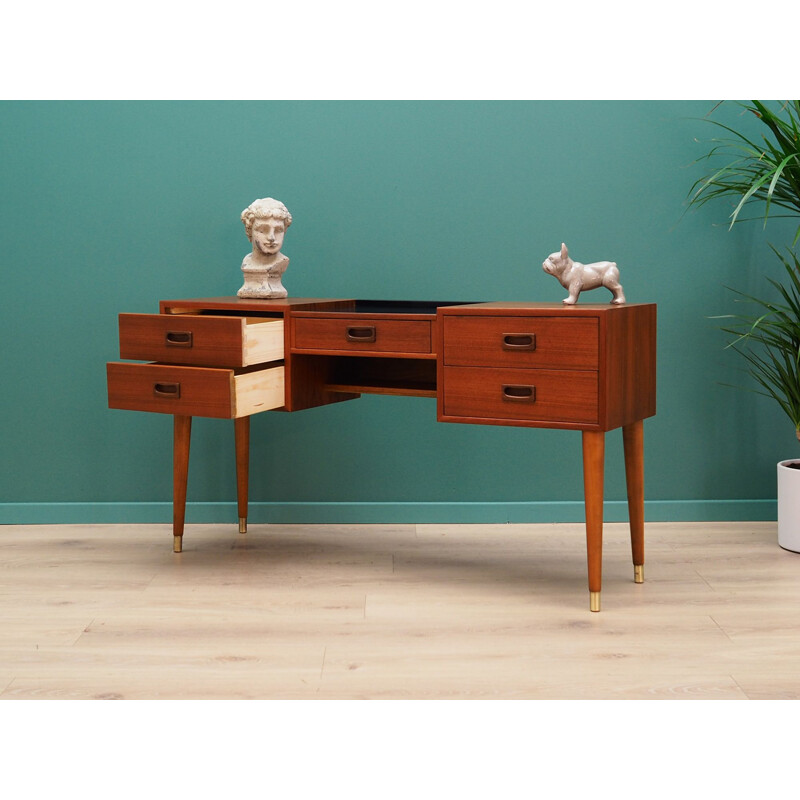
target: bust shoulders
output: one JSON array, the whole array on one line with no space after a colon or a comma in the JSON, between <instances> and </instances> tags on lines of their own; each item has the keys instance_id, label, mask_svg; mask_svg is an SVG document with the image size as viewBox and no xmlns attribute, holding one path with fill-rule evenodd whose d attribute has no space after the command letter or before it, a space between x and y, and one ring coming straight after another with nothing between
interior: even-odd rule
<instances>
[{"instance_id":1,"label":"bust shoulders","mask_svg":"<svg viewBox=\"0 0 800 800\"><path fill-rule=\"evenodd\" d=\"M276 254L274 258L267 260L255 260L252 253L248 253L243 259L241 269L247 271L267 271L278 270L285 267L289 261L288 257L281 253Z\"/></svg>"}]
</instances>

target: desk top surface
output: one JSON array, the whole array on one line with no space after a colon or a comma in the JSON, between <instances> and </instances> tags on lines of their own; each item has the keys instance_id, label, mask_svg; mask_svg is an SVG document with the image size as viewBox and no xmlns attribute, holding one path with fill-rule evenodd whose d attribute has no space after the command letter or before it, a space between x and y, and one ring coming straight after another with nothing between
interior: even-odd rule
<instances>
[{"instance_id":1,"label":"desk top surface","mask_svg":"<svg viewBox=\"0 0 800 800\"><path fill-rule=\"evenodd\" d=\"M648 303L630 303L622 305L614 305L610 303L581 303L571 306L562 303L523 301L472 301L385 300L314 298L300 298L258 299L230 296L221 297L162 300L160 306L161 313L176 313L198 309L214 309L245 312L279 312L294 311L363 314L427 314L434 315L439 311L445 314L491 314L500 311L509 312L514 310L536 312L546 311L580 316L613 313L626 308L654 304Z\"/></svg>"}]
</instances>

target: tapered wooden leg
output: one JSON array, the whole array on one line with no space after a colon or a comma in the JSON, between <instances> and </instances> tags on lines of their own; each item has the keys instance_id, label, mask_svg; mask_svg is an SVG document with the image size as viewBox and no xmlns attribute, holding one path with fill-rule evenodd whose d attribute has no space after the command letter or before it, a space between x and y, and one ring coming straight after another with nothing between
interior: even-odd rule
<instances>
[{"instance_id":1,"label":"tapered wooden leg","mask_svg":"<svg viewBox=\"0 0 800 800\"><path fill-rule=\"evenodd\" d=\"M642 583L644 579L644 490L643 421L640 420L623 427L623 438L631 540L635 583Z\"/></svg>"},{"instance_id":2,"label":"tapered wooden leg","mask_svg":"<svg viewBox=\"0 0 800 800\"><path fill-rule=\"evenodd\" d=\"M248 502L249 466L250 417L246 416L234 419L235 431L237 490L239 525L239 533L245 534L247 530Z\"/></svg>"},{"instance_id":3,"label":"tapered wooden leg","mask_svg":"<svg viewBox=\"0 0 800 800\"><path fill-rule=\"evenodd\" d=\"M602 549L605 433L584 431L582 435L586 529L588 573L588 580L590 596L590 611L599 611L602 576Z\"/></svg>"},{"instance_id":4,"label":"tapered wooden leg","mask_svg":"<svg viewBox=\"0 0 800 800\"><path fill-rule=\"evenodd\" d=\"M190 444L191 424L192 419L190 416L174 415L173 469L173 551L179 554L182 550L182 540L184 528Z\"/></svg>"}]
</instances>

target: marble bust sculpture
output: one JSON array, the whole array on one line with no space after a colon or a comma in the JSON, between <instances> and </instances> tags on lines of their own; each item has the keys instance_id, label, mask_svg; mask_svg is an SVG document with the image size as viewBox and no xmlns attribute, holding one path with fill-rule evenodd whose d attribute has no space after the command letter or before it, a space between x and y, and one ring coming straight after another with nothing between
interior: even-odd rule
<instances>
[{"instance_id":1,"label":"marble bust sculpture","mask_svg":"<svg viewBox=\"0 0 800 800\"><path fill-rule=\"evenodd\" d=\"M289 264L289 258L280 252L286 231L292 222L291 214L283 203L272 198L262 198L254 201L240 215L245 227L245 231L252 244L252 252L247 254L243 260L241 267L244 277L244 284L237 293L238 297L253 298L287 298L287 291L282 284L281 279Z\"/></svg>"}]
</instances>

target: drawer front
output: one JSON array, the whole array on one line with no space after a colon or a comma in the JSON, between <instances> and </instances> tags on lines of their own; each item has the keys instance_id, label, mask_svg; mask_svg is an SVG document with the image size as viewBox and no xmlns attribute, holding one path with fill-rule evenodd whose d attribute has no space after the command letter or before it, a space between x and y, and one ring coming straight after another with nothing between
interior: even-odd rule
<instances>
[{"instance_id":1,"label":"drawer front","mask_svg":"<svg viewBox=\"0 0 800 800\"><path fill-rule=\"evenodd\" d=\"M431 322L423 320L399 320L373 319L360 317L312 318L294 317L293 347L297 349L347 353L431 353Z\"/></svg>"},{"instance_id":2,"label":"drawer front","mask_svg":"<svg viewBox=\"0 0 800 800\"><path fill-rule=\"evenodd\" d=\"M515 420L551 423L577 423L594 424L598 422L598 373L589 371L565 370L517 370L498 368L445 367L444 372L444 415L449 416Z\"/></svg>"},{"instance_id":3,"label":"drawer front","mask_svg":"<svg viewBox=\"0 0 800 800\"><path fill-rule=\"evenodd\" d=\"M124 359L157 361L171 363L223 367L241 367L284 359L283 319L275 319L189 315L119 314L120 357Z\"/></svg>"},{"instance_id":4,"label":"drawer front","mask_svg":"<svg viewBox=\"0 0 800 800\"><path fill-rule=\"evenodd\" d=\"M555 317L513 316L444 316L444 364L455 366L486 366L532 368L543 367L558 369L597 369L599 347L598 322L596 318L577 317L569 319Z\"/></svg>"},{"instance_id":5,"label":"drawer front","mask_svg":"<svg viewBox=\"0 0 800 800\"><path fill-rule=\"evenodd\" d=\"M214 369L156 364L135 364L112 362L107 365L108 395L110 408L204 417L234 418L284 406L284 367L280 366L238 373L231 369Z\"/></svg>"}]
</instances>

